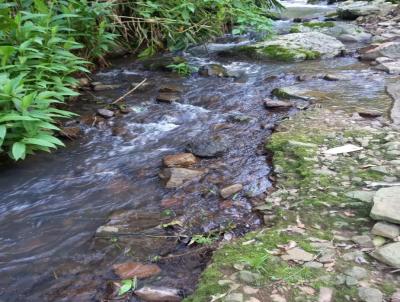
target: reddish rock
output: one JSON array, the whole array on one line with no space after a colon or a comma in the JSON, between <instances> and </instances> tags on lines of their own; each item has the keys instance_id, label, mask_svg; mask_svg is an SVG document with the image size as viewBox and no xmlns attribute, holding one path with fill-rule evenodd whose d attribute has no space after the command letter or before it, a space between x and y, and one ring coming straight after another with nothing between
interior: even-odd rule
<instances>
[{"instance_id":1,"label":"reddish rock","mask_svg":"<svg viewBox=\"0 0 400 302\"><path fill-rule=\"evenodd\" d=\"M161 272L161 270L157 265L151 264L143 264L135 262L125 262L127 263L116 264L112 267L115 273L119 278L123 279L127 279L131 278L136 277L139 279L142 279L157 275Z\"/></svg>"},{"instance_id":2,"label":"reddish rock","mask_svg":"<svg viewBox=\"0 0 400 302\"><path fill-rule=\"evenodd\" d=\"M63 127L59 133L61 137L65 137L70 139L74 139L78 138L81 132L81 129L78 127Z\"/></svg>"},{"instance_id":3,"label":"reddish rock","mask_svg":"<svg viewBox=\"0 0 400 302\"><path fill-rule=\"evenodd\" d=\"M168 167L185 167L190 166L196 163L197 161L196 157L193 154L189 153L178 153L180 154L169 155L165 157L164 157L163 161L165 166Z\"/></svg>"},{"instance_id":4,"label":"reddish rock","mask_svg":"<svg viewBox=\"0 0 400 302\"><path fill-rule=\"evenodd\" d=\"M175 198L166 198L161 201L161 206L165 208L172 208L172 207L181 205L183 201L181 199Z\"/></svg>"}]
</instances>

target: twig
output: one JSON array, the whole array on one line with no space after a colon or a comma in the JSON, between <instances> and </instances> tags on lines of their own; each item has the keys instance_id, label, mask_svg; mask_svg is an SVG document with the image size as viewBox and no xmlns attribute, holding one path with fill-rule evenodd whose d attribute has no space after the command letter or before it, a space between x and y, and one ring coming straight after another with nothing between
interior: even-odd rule
<instances>
[{"instance_id":1,"label":"twig","mask_svg":"<svg viewBox=\"0 0 400 302\"><path fill-rule=\"evenodd\" d=\"M115 104L123 99L145 83L147 79L145 78L144 80L137 85L132 89L130 90L122 96L111 103L111 104Z\"/></svg>"}]
</instances>

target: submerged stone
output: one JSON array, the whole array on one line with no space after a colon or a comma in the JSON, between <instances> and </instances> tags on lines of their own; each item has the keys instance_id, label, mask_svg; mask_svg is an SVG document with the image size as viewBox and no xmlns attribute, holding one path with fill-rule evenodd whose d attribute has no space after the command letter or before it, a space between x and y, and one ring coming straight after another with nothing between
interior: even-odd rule
<instances>
[{"instance_id":1,"label":"submerged stone","mask_svg":"<svg viewBox=\"0 0 400 302\"><path fill-rule=\"evenodd\" d=\"M142 288L134 291L135 295L144 300L144 301L155 302L178 302L182 300L182 296L181 295L180 290L172 288L162 287L150 286L146 286Z\"/></svg>"},{"instance_id":2,"label":"submerged stone","mask_svg":"<svg viewBox=\"0 0 400 302\"><path fill-rule=\"evenodd\" d=\"M178 153L180 154L168 155L163 158L163 162L166 167L185 167L190 166L196 163L197 161L196 157L193 154L189 153Z\"/></svg>"},{"instance_id":3,"label":"submerged stone","mask_svg":"<svg viewBox=\"0 0 400 302\"><path fill-rule=\"evenodd\" d=\"M160 178L162 178L167 183L165 184L166 188L169 188L179 187L181 186L186 182L203 175L207 172L206 171L201 169L197 169L177 168L165 168L160 174Z\"/></svg>"},{"instance_id":4,"label":"submerged stone","mask_svg":"<svg viewBox=\"0 0 400 302\"><path fill-rule=\"evenodd\" d=\"M137 277L135 278L142 279L147 278L152 276L157 275L161 272L161 270L157 265L153 264L143 264L135 262L125 262L127 263L115 264L113 267L114 271L119 278L123 279L127 279Z\"/></svg>"},{"instance_id":5,"label":"submerged stone","mask_svg":"<svg viewBox=\"0 0 400 302\"><path fill-rule=\"evenodd\" d=\"M243 189L243 185L241 184L236 184L229 186L222 189L221 188L220 195L224 198L228 198L228 197L233 195L239 192Z\"/></svg>"}]
</instances>

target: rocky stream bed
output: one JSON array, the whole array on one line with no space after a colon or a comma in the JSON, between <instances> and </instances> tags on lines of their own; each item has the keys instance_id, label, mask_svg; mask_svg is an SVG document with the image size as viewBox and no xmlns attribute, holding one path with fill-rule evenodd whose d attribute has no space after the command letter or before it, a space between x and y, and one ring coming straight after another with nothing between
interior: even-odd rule
<instances>
[{"instance_id":1,"label":"rocky stream bed","mask_svg":"<svg viewBox=\"0 0 400 302\"><path fill-rule=\"evenodd\" d=\"M400 13L395 4L379 1L350 1L337 4L286 2L287 9L275 23L276 35L265 41L250 36L221 38L209 44L195 47L180 55L191 64L200 68L199 74L184 78L165 70L165 66L177 59L170 54L142 61L125 57L114 60L112 66L82 81L82 97L70 106L81 116L64 124L62 134L68 143L67 148L50 155L42 154L25 163L2 166L0 188L2 195L0 205L0 301L215 301L240 302L363 301L367 302L400 301L400 132ZM137 286L123 295L118 295L123 280L137 280ZM136 90L121 100L120 96L137 86Z\"/></svg>"}]
</instances>

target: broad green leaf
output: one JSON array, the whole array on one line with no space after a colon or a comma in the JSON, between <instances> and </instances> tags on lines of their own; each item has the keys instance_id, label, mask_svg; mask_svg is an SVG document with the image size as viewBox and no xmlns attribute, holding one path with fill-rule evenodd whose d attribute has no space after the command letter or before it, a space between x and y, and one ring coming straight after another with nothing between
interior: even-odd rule
<instances>
[{"instance_id":1,"label":"broad green leaf","mask_svg":"<svg viewBox=\"0 0 400 302\"><path fill-rule=\"evenodd\" d=\"M35 137L35 138L43 140L45 140L56 145L63 146L65 146L63 142L57 138L53 136L46 134L40 134L36 136Z\"/></svg>"},{"instance_id":2,"label":"broad green leaf","mask_svg":"<svg viewBox=\"0 0 400 302\"><path fill-rule=\"evenodd\" d=\"M23 159L25 157L26 153L26 145L23 143L19 142L15 142L12 147L12 154L15 160Z\"/></svg>"},{"instance_id":3,"label":"broad green leaf","mask_svg":"<svg viewBox=\"0 0 400 302\"><path fill-rule=\"evenodd\" d=\"M12 114L7 114L4 116L0 118L0 123L10 121L38 121L38 119L30 117L31 116L23 116L10 113Z\"/></svg>"},{"instance_id":4,"label":"broad green leaf","mask_svg":"<svg viewBox=\"0 0 400 302\"><path fill-rule=\"evenodd\" d=\"M123 295L130 291L131 290L133 285L133 281L129 279L127 280L123 280L121 286L119 290L118 295Z\"/></svg>"},{"instance_id":5,"label":"broad green leaf","mask_svg":"<svg viewBox=\"0 0 400 302\"><path fill-rule=\"evenodd\" d=\"M0 125L0 141L4 140L4 139L6 135L7 129L5 125Z\"/></svg>"},{"instance_id":6,"label":"broad green leaf","mask_svg":"<svg viewBox=\"0 0 400 302\"><path fill-rule=\"evenodd\" d=\"M28 144L41 146L53 148L56 148L56 145L48 141L43 139L33 138L24 138L22 141L23 143Z\"/></svg>"}]
</instances>

